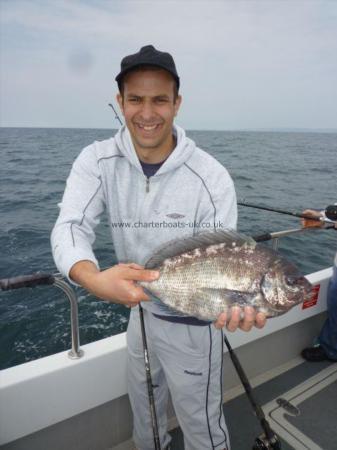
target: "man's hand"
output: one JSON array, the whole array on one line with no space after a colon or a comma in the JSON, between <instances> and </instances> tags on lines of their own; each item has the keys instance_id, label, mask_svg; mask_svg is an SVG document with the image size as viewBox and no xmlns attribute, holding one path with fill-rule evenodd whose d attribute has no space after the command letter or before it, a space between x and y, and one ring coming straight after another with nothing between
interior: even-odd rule
<instances>
[{"instance_id":1,"label":"man's hand","mask_svg":"<svg viewBox=\"0 0 337 450\"><path fill-rule=\"evenodd\" d=\"M313 227L317 227L319 228L324 227L324 222L317 220L310 220L310 218L303 218L302 217L301 222L303 228ZM318 219L324 216L323 215L322 213L318 211L307 209L302 212L303 215L309 216Z\"/></svg>"},{"instance_id":2,"label":"man's hand","mask_svg":"<svg viewBox=\"0 0 337 450\"><path fill-rule=\"evenodd\" d=\"M129 307L135 306L142 301L148 301L149 297L145 293L142 287L134 283L137 281L153 281L159 277L159 272L156 271L146 270L141 266L133 263L127 264L119 264L103 271L99 271L95 265L89 261L80 261L73 266L70 272L70 277L76 282L85 288L94 295L109 302L119 303Z\"/></svg>"},{"instance_id":3,"label":"man's hand","mask_svg":"<svg viewBox=\"0 0 337 450\"><path fill-rule=\"evenodd\" d=\"M214 322L215 327L219 329L226 326L227 330L233 332L237 330L238 328L242 330L247 332L251 330L253 326L260 329L264 327L266 322L266 318L265 314L258 312L257 314L254 308L250 306L246 306L243 310L237 306L233 306L229 311L229 313L224 313L220 314L216 322ZM242 316L242 311L243 313L243 319Z\"/></svg>"}]
</instances>

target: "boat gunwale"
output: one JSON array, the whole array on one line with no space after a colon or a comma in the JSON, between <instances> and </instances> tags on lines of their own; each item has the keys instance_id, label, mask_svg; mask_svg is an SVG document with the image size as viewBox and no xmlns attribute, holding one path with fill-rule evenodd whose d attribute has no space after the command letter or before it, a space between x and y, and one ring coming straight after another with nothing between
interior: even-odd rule
<instances>
[{"instance_id":1,"label":"boat gunwale","mask_svg":"<svg viewBox=\"0 0 337 450\"><path fill-rule=\"evenodd\" d=\"M62 352L12 367L0 371L0 445L10 442L123 396L127 393L126 378L126 364L127 360L126 343L126 332L84 345L85 356L77 360L68 359L68 351ZM249 333L238 331L231 335L231 342L234 349L267 336L291 325L326 311L326 295L328 282L332 274L332 267L307 275L308 280L314 285L321 284L318 301L316 305L303 310L300 304L284 315L270 320L263 330L254 329Z\"/></svg>"}]
</instances>

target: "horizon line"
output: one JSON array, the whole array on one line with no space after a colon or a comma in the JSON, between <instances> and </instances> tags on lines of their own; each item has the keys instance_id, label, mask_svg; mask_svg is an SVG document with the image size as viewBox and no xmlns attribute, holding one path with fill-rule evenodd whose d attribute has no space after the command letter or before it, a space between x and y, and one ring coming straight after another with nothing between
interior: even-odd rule
<instances>
[{"instance_id":1,"label":"horizon line","mask_svg":"<svg viewBox=\"0 0 337 450\"><path fill-rule=\"evenodd\" d=\"M270 127L250 128L244 127L246 128L235 128L213 129L204 129L184 128L188 131L206 131L233 132L231 131L240 132L305 132L320 133L318 132L327 133L337 133L337 128L316 128L294 127ZM118 131L119 127L114 128L98 127L81 127L71 126L67 127L63 126L4 126L0 125L0 129L10 128L25 129L66 129L89 130L105 130Z\"/></svg>"}]
</instances>

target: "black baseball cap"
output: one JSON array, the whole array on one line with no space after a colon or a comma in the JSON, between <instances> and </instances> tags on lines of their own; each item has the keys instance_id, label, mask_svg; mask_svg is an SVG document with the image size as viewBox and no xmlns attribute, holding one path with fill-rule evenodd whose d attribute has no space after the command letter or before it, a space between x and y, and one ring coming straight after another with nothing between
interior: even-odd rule
<instances>
[{"instance_id":1,"label":"black baseball cap","mask_svg":"<svg viewBox=\"0 0 337 450\"><path fill-rule=\"evenodd\" d=\"M173 58L170 54L166 52L162 52L158 50L152 45L148 45L142 47L139 52L127 56L122 59L121 64L121 70L119 74L115 78L119 86L121 81L126 74L131 70L144 65L156 66L161 68L167 71L171 74L175 81L177 85L177 89L179 89L180 81L175 65Z\"/></svg>"}]
</instances>

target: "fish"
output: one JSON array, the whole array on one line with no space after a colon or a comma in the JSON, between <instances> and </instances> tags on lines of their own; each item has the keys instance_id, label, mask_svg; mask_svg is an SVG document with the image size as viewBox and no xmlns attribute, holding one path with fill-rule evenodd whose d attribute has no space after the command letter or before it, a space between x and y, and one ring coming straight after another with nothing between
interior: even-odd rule
<instances>
[{"instance_id":1,"label":"fish","mask_svg":"<svg viewBox=\"0 0 337 450\"><path fill-rule=\"evenodd\" d=\"M191 237L185 237L166 243L154 252L145 265L146 269L160 271L160 276L156 281L139 283L151 296L162 310L174 315L185 315L208 321L214 321L222 312L229 312L232 306L251 306L258 312L262 312L269 318L278 316L285 313L295 306L310 298L312 286L295 265L278 252L241 233L231 230L222 230L211 232L204 232Z\"/></svg>"}]
</instances>

